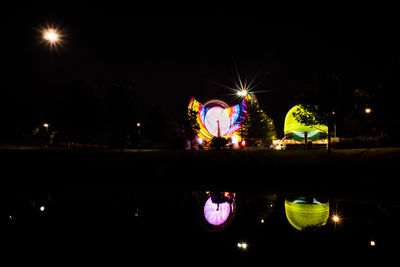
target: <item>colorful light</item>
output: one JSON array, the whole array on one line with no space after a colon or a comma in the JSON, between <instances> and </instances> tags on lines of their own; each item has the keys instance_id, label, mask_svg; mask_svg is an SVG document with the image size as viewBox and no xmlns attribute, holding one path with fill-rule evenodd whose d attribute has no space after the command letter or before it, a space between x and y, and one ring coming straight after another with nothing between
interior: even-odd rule
<instances>
[{"instance_id":1,"label":"colorful light","mask_svg":"<svg viewBox=\"0 0 400 267\"><path fill-rule=\"evenodd\" d=\"M212 107L214 108L210 108L206 114L205 119L205 126L208 131L211 135L216 136L218 135L218 131L220 131L220 135L222 136L226 135L229 129L230 125L230 118L227 112L227 109L219 107Z\"/></svg>"},{"instance_id":2,"label":"colorful light","mask_svg":"<svg viewBox=\"0 0 400 267\"><path fill-rule=\"evenodd\" d=\"M290 109L285 118L284 127L284 133L285 135L289 134L293 134L295 139L301 139L305 138L305 132L307 132L307 137L311 139L319 139L319 133L328 133L328 127L325 125L306 126L295 119L293 113L297 111L298 109L303 110L301 106L300 105L296 105Z\"/></svg>"},{"instance_id":3,"label":"colorful light","mask_svg":"<svg viewBox=\"0 0 400 267\"><path fill-rule=\"evenodd\" d=\"M239 104L232 106L228 106L225 102L218 100L210 100L203 105L200 102L193 98L190 100L188 108L198 112L197 121L200 127L198 138L199 137L206 141L210 141L214 137L218 136L218 127L221 137L235 137L237 141L238 136L235 135L241 126L241 123L246 113L246 102L249 98L247 95Z\"/></svg>"},{"instance_id":4,"label":"colorful light","mask_svg":"<svg viewBox=\"0 0 400 267\"><path fill-rule=\"evenodd\" d=\"M217 204L212 202L211 197L209 197L204 206L204 214L206 221L212 225L217 226L224 224L227 220L231 212L231 208L230 204L226 202Z\"/></svg>"}]
</instances>

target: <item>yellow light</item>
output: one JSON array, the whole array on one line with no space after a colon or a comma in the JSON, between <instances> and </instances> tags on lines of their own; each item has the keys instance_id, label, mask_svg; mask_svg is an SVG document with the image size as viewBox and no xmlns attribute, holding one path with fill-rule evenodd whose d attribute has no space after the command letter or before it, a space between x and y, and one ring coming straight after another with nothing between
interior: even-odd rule
<instances>
[{"instance_id":1,"label":"yellow light","mask_svg":"<svg viewBox=\"0 0 400 267\"><path fill-rule=\"evenodd\" d=\"M339 223L341 219L340 218L338 215L333 215L332 217L332 221L336 223Z\"/></svg>"},{"instance_id":2,"label":"yellow light","mask_svg":"<svg viewBox=\"0 0 400 267\"><path fill-rule=\"evenodd\" d=\"M44 39L50 42L55 42L57 41L59 37L57 33L54 29L50 29L44 33Z\"/></svg>"},{"instance_id":3,"label":"yellow light","mask_svg":"<svg viewBox=\"0 0 400 267\"><path fill-rule=\"evenodd\" d=\"M365 112L366 114L370 114L372 111L372 109L370 108L365 108Z\"/></svg>"},{"instance_id":4,"label":"yellow light","mask_svg":"<svg viewBox=\"0 0 400 267\"><path fill-rule=\"evenodd\" d=\"M296 229L301 231L307 227L314 226L322 226L326 225L327 221L329 218L329 201L320 204L314 203L313 204L303 203L293 201L285 200L285 210L286 216L290 224Z\"/></svg>"},{"instance_id":5,"label":"yellow light","mask_svg":"<svg viewBox=\"0 0 400 267\"><path fill-rule=\"evenodd\" d=\"M56 49L60 46L62 47L64 43L63 37L65 36L62 32L58 26L52 25L46 25L45 27L39 28L37 31L42 34L41 35L41 43L43 43L47 44L50 48L50 50Z\"/></svg>"},{"instance_id":6,"label":"yellow light","mask_svg":"<svg viewBox=\"0 0 400 267\"><path fill-rule=\"evenodd\" d=\"M243 250L247 249L248 246L247 243L243 242L239 243L237 243L237 247L243 249Z\"/></svg>"},{"instance_id":7,"label":"yellow light","mask_svg":"<svg viewBox=\"0 0 400 267\"><path fill-rule=\"evenodd\" d=\"M43 38L51 44L53 44L59 41L60 36L57 30L53 28L49 28L43 31Z\"/></svg>"},{"instance_id":8,"label":"yellow light","mask_svg":"<svg viewBox=\"0 0 400 267\"><path fill-rule=\"evenodd\" d=\"M376 244L377 243L373 240L370 241L370 246L374 247Z\"/></svg>"}]
</instances>

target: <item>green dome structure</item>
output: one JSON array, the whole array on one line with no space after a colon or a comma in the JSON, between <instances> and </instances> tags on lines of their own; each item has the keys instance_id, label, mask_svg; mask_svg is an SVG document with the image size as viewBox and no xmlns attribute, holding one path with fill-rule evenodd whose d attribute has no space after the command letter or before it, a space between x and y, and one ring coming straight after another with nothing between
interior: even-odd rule
<instances>
[{"instance_id":1,"label":"green dome structure","mask_svg":"<svg viewBox=\"0 0 400 267\"><path fill-rule=\"evenodd\" d=\"M329 201L321 203L314 199L313 203L309 203L305 202L303 198L299 198L292 201L288 200L285 200L285 211L287 219L292 226L296 229L301 231L309 227L318 227L326 225L327 221L329 217Z\"/></svg>"},{"instance_id":2,"label":"green dome structure","mask_svg":"<svg viewBox=\"0 0 400 267\"><path fill-rule=\"evenodd\" d=\"M299 109L304 111L304 110L300 105L296 105L290 109L285 118L284 127L284 134L287 135L291 134L293 138L293 139L300 140L305 138L305 133L307 133L307 138L312 140L316 140L321 139L321 133L327 134L328 132L328 127L325 125L305 126L307 125L302 124L298 121L296 119L293 114L295 112Z\"/></svg>"}]
</instances>

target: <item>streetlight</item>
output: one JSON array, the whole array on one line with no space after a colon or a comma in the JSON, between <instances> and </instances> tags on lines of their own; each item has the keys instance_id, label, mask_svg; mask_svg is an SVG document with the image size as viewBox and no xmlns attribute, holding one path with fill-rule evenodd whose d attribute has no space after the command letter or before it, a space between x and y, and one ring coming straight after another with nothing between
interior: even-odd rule
<instances>
[{"instance_id":1,"label":"streetlight","mask_svg":"<svg viewBox=\"0 0 400 267\"><path fill-rule=\"evenodd\" d=\"M364 111L366 114L370 114L372 111L372 109L368 107L367 108L366 107Z\"/></svg>"},{"instance_id":2,"label":"streetlight","mask_svg":"<svg viewBox=\"0 0 400 267\"><path fill-rule=\"evenodd\" d=\"M248 93L249 92L245 89L242 89L237 91L237 96L242 97L246 97Z\"/></svg>"},{"instance_id":3,"label":"streetlight","mask_svg":"<svg viewBox=\"0 0 400 267\"><path fill-rule=\"evenodd\" d=\"M58 42L60 37L58 32L57 30L52 28L49 28L43 31L43 39L47 41L51 44L54 44Z\"/></svg>"},{"instance_id":4,"label":"streetlight","mask_svg":"<svg viewBox=\"0 0 400 267\"><path fill-rule=\"evenodd\" d=\"M136 126L138 127L138 148L140 152L140 135L141 137L140 126L141 126L140 122L137 122Z\"/></svg>"},{"instance_id":5,"label":"streetlight","mask_svg":"<svg viewBox=\"0 0 400 267\"><path fill-rule=\"evenodd\" d=\"M334 214L336 215L334 215L331 217L333 222L335 223L339 223L341 219L338 215Z\"/></svg>"},{"instance_id":6,"label":"streetlight","mask_svg":"<svg viewBox=\"0 0 400 267\"><path fill-rule=\"evenodd\" d=\"M247 243L243 242L239 242L238 244L237 242L237 247L242 249L245 250L247 249L248 245Z\"/></svg>"},{"instance_id":7,"label":"streetlight","mask_svg":"<svg viewBox=\"0 0 400 267\"><path fill-rule=\"evenodd\" d=\"M47 44L50 48L50 51L58 47L56 46L62 45L64 41L63 39L64 35L61 31L59 27L47 25L47 26L40 29L39 31L41 32L42 36L42 42Z\"/></svg>"}]
</instances>

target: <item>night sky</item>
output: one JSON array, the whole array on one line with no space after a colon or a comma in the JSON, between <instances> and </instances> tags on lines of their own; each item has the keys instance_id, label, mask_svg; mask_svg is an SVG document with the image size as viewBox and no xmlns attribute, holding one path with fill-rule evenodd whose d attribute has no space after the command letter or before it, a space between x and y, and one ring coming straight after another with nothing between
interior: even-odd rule
<instances>
[{"instance_id":1,"label":"night sky","mask_svg":"<svg viewBox=\"0 0 400 267\"><path fill-rule=\"evenodd\" d=\"M73 3L67 4L54 4L50 5L14 6L8 9L2 35L6 37L2 44L4 53L3 64L7 65L5 84L19 90L21 97L27 98L39 108L44 107L58 97L74 83L85 80L94 81L101 86L116 82L133 84L139 97L143 99L140 109L144 110L155 105L164 105L173 115L182 114L186 109L189 100L192 96L202 102L215 98L223 100L231 104L236 104L238 100L231 96L229 90L220 85L233 86L237 69L243 77L250 79L257 74L255 91L271 90L266 93L257 94L261 106L277 123L278 128L282 128L283 118L290 107L296 103L295 96L316 71L335 71L356 79L372 73L386 63L394 60L398 55L394 21L385 20L377 22L373 20L345 22L339 19L325 23L318 21L292 24L272 23L270 19L258 12L253 16L240 17L228 12L194 13L196 14L129 11L115 7ZM58 26L65 36L63 46L52 52L40 40L41 35L37 30L47 24Z\"/></svg>"}]
</instances>

